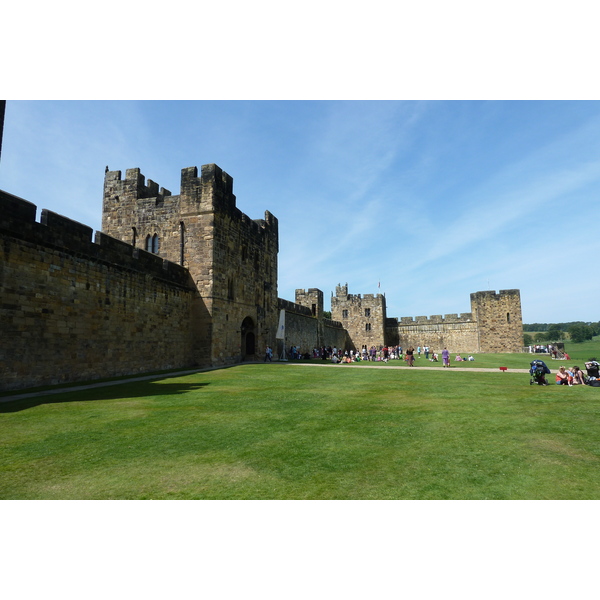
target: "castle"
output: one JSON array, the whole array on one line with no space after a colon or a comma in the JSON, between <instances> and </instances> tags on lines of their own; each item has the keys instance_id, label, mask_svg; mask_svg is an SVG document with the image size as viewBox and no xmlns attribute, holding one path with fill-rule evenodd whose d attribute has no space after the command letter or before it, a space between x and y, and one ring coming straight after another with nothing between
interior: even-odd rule
<instances>
[{"instance_id":1,"label":"castle","mask_svg":"<svg viewBox=\"0 0 600 600\"><path fill-rule=\"evenodd\" d=\"M331 319L324 317L324 293L316 288L296 290L295 302L277 297L278 219L267 211L263 219L253 220L237 209L232 177L213 164L182 169L180 195L175 195L141 174L139 169L105 172L102 229L92 240L93 229L44 209L36 223L36 205L0 190L0 327L3 343L0 347L0 391L187 367L228 365L262 358L267 344L276 349L277 356L292 344L306 352L323 345L349 349L388 345L427 345L439 351L446 345L452 352L516 352L522 349L522 322L519 290L488 291L471 294L471 313L388 319L384 295L349 295L347 286L338 285L331 299ZM286 336L277 349L277 329L283 313Z\"/></svg>"}]
</instances>

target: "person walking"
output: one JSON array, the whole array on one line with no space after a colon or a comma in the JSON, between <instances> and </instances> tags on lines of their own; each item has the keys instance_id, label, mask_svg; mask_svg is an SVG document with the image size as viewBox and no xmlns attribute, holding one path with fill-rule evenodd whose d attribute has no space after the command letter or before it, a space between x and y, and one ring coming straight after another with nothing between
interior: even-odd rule
<instances>
[{"instance_id":1,"label":"person walking","mask_svg":"<svg viewBox=\"0 0 600 600\"><path fill-rule=\"evenodd\" d=\"M443 352L442 350L443 367L449 367L450 365L450 354L448 350L444 346Z\"/></svg>"},{"instance_id":2,"label":"person walking","mask_svg":"<svg viewBox=\"0 0 600 600\"><path fill-rule=\"evenodd\" d=\"M264 362L272 362L272 350L270 346L267 346L266 349L265 355Z\"/></svg>"}]
</instances>

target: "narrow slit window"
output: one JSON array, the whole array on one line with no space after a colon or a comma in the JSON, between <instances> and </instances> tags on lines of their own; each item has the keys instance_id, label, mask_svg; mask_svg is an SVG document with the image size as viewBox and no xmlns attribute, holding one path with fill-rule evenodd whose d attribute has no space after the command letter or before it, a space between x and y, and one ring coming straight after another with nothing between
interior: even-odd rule
<instances>
[{"instance_id":1,"label":"narrow slit window","mask_svg":"<svg viewBox=\"0 0 600 600\"><path fill-rule=\"evenodd\" d=\"M184 259L185 239L185 226L183 222L180 222L180 263L183 267L184 263Z\"/></svg>"}]
</instances>

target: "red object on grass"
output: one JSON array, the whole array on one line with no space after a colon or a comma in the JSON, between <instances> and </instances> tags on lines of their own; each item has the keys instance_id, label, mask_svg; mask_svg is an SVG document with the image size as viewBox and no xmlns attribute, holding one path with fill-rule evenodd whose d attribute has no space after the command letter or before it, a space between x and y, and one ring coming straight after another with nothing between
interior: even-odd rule
<instances>
[{"instance_id":1,"label":"red object on grass","mask_svg":"<svg viewBox=\"0 0 600 600\"><path fill-rule=\"evenodd\" d=\"M499 367L500 370L505 372L506 370L507 372L508 367Z\"/></svg>"}]
</instances>

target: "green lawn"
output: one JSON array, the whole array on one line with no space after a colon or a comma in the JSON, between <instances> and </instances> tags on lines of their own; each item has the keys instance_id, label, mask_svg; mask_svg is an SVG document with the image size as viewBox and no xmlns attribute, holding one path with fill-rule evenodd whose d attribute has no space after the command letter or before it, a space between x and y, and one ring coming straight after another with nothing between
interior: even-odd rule
<instances>
[{"instance_id":1,"label":"green lawn","mask_svg":"<svg viewBox=\"0 0 600 600\"><path fill-rule=\"evenodd\" d=\"M362 369L359 364L321 368L283 364L257 364L171 378L0 404L0 499L596 499L600 498L600 388L530 386L527 374L393 369ZM528 368L529 356L512 354L519 368Z\"/></svg>"}]
</instances>

